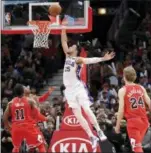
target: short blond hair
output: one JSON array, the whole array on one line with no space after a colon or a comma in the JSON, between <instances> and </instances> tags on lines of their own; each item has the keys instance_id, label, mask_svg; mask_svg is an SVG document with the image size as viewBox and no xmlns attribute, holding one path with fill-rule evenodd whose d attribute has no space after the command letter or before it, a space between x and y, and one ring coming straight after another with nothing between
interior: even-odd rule
<instances>
[{"instance_id":1,"label":"short blond hair","mask_svg":"<svg viewBox=\"0 0 151 153\"><path fill-rule=\"evenodd\" d=\"M129 66L123 69L125 70L122 72L124 72L124 76L127 81L130 82L135 82L137 76L136 73L135 69L131 66Z\"/></svg>"}]
</instances>

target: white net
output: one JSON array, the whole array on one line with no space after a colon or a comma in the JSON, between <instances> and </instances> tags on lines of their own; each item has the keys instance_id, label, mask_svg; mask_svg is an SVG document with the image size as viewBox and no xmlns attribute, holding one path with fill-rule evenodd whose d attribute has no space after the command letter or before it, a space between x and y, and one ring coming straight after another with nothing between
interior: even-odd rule
<instances>
[{"instance_id":1,"label":"white net","mask_svg":"<svg viewBox=\"0 0 151 153\"><path fill-rule=\"evenodd\" d=\"M49 48L48 41L48 37L50 33L51 29L50 28L51 22L47 21L30 21L29 23L28 21L29 27L30 25L32 31L33 31L34 36L34 40L33 47L36 48Z\"/></svg>"}]
</instances>

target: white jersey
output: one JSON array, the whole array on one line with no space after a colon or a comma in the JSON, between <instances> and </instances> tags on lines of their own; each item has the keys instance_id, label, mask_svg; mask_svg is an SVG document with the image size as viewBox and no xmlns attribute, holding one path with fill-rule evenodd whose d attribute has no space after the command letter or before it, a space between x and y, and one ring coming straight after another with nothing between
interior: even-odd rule
<instances>
[{"instance_id":1,"label":"white jersey","mask_svg":"<svg viewBox=\"0 0 151 153\"><path fill-rule=\"evenodd\" d=\"M82 65L78 65L75 60L76 60L76 57L66 57L66 59L64 67L63 78L63 82L66 88L74 88L78 87L78 85L82 84L81 79L80 81L80 76Z\"/></svg>"},{"instance_id":2,"label":"white jersey","mask_svg":"<svg viewBox=\"0 0 151 153\"><path fill-rule=\"evenodd\" d=\"M89 92L85 84L80 80L80 76L81 70L83 65L78 65L76 62L76 57L66 57L66 59L64 67L63 78L63 82L66 88L64 93L68 104L69 104L69 107L74 108L78 108L82 106L89 106L93 104L92 98L89 93Z\"/></svg>"}]
</instances>

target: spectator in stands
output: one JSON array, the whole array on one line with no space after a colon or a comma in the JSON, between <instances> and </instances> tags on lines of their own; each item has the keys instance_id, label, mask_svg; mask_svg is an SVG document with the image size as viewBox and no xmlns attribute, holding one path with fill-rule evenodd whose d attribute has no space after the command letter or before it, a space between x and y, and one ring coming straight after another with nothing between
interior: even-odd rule
<instances>
[{"instance_id":1,"label":"spectator in stands","mask_svg":"<svg viewBox=\"0 0 151 153\"><path fill-rule=\"evenodd\" d=\"M15 83L15 79L9 79L6 83L6 87L4 89L4 96L8 98L8 100L12 99L13 95L13 88L16 82Z\"/></svg>"},{"instance_id":2,"label":"spectator in stands","mask_svg":"<svg viewBox=\"0 0 151 153\"><path fill-rule=\"evenodd\" d=\"M151 152L151 127L150 127L147 132L144 138L143 142L142 146L143 145L144 152L146 153Z\"/></svg>"},{"instance_id":3,"label":"spectator in stands","mask_svg":"<svg viewBox=\"0 0 151 153\"><path fill-rule=\"evenodd\" d=\"M4 130L3 130L1 134L1 144L7 153L11 153L13 148L11 135L10 134L8 131Z\"/></svg>"}]
</instances>

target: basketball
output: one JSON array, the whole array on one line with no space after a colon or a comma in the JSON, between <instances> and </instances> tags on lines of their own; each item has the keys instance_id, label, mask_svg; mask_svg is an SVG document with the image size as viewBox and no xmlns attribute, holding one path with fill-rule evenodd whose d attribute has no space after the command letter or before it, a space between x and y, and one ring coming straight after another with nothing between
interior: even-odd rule
<instances>
[{"instance_id":1,"label":"basketball","mask_svg":"<svg viewBox=\"0 0 151 153\"><path fill-rule=\"evenodd\" d=\"M48 11L51 16L56 16L60 14L62 10L61 6L59 4L55 4L50 6L49 7Z\"/></svg>"}]
</instances>

